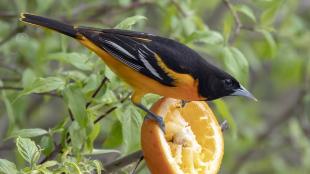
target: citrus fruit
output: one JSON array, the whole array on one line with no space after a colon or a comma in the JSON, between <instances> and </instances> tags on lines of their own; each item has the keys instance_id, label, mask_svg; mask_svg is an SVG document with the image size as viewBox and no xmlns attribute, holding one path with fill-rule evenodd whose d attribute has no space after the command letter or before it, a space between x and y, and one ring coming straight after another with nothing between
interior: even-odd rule
<instances>
[{"instance_id":1,"label":"citrus fruit","mask_svg":"<svg viewBox=\"0 0 310 174\"><path fill-rule=\"evenodd\" d=\"M205 101L195 101L187 103L184 107L179 100L168 98L163 98L154 104L151 110L158 115L163 117L166 127L166 133L163 133L155 121L146 118L143 123L141 133L141 143L144 156L148 167L152 174L213 174L217 173L220 167L224 151L224 145L222 131L213 113Z\"/></svg>"}]
</instances>

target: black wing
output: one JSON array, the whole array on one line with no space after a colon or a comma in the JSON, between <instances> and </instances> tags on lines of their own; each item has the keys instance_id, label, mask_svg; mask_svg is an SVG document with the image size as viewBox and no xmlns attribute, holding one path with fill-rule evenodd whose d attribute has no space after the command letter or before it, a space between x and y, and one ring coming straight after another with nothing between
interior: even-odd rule
<instances>
[{"instance_id":1,"label":"black wing","mask_svg":"<svg viewBox=\"0 0 310 174\"><path fill-rule=\"evenodd\" d=\"M133 69L165 85L170 86L174 86L174 79L171 77L158 65L155 52L148 47L148 43L151 41L146 36L152 36L146 33L130 32L121 33L123 32L116 32L119 30L111 30L97 32L93 30L84 28L79 28L78 32L98 46L106 51L112 55L120 61L128 66Z\"/></svg>"}]
</instances>

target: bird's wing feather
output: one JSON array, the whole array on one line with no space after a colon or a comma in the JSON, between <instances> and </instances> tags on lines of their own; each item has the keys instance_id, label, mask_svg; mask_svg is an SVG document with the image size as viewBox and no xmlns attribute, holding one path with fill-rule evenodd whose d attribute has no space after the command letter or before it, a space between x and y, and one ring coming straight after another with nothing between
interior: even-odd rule
<instances>
[{"instance_id":1,"label":"bird's wing feather","mask_svg":"<svg viewBox=\"0 0 310 174\"><path fill-rule=\"evenodd\" d=\"M160 66L156 58L156 54L151 48L151 39L149 34L136 32L130 32L120 33L114 30L110 31L93 31L86 29L79 29L78 33L80 33L92 42L99 47L103 49L114 57L134 70L139 72L165 85L170 86L174 86L174 79L167 74Z\"/></svg>"}]
</instances>

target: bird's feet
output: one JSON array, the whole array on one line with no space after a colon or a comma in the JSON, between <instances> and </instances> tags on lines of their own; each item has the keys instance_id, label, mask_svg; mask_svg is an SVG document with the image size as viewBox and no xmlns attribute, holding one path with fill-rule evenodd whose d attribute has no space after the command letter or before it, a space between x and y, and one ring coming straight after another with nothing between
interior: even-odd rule
<instances>
[{"instance_id":1,"label":"bird's feet","mask_svg":"<svg viewBox=\"0 0 310 174\"><path fill-rule=\"evenodd\" d=\"M156 121L160 128L163 132L164 134L165 132L165 126L164 119L161 117L152 113L150 113L146 115L145 119L150 119Z\"/></svg>"}]
</instances>

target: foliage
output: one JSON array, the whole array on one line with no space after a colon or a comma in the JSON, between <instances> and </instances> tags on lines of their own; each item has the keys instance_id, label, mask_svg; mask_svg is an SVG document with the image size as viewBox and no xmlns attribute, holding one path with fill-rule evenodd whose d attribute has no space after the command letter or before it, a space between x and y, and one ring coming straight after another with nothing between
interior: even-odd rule
<instances>
[{"instance_id":1,"label":"foliage","mask_svg":"<svg viewBox=\"0 0 310 174\"><path fill-rule=\"evenodd\" d=\"M20 12L29 12L69 22L73 24L106 28L114 28L129 29L149 32L175 39L198 51L201 55L232 74L258 98L259 103L236 98L226 98L211 103L219 119L228 121L230 128L225 134L225 154L221 173L301 173L310 173L310 153L309 149L310 125L310 80L310 60L309 3L305 0L255 0L251 1L217 0L127 0L109 1L91 0L86 2L76 1L31 0L17 1L0 0L0 159L0 173L81 173L94 172L100 173L104 166L119 156L123 156L140 149L140 127L145 113L133 106L127 98L130 88L111 72L97 56L71 39L51 31L22 24L17 20ZM150 106L159 96L149 95L144 98L144 104ZM143 164L138 173L149 173ZM129 173L130 167L120 169L119 173ZM99 85L103 87L94 95ZM100 116L105 117L97 122Z\"/></svg>"}]
</instances>

